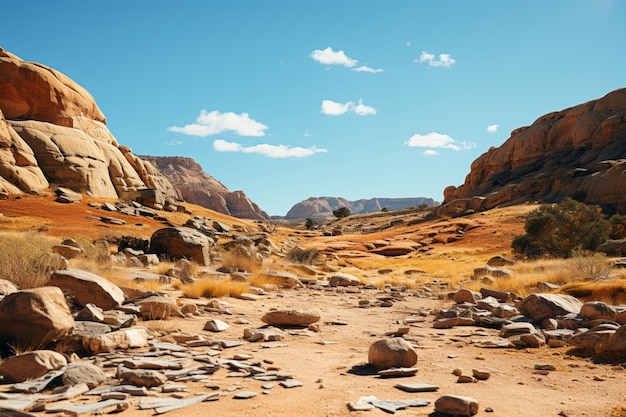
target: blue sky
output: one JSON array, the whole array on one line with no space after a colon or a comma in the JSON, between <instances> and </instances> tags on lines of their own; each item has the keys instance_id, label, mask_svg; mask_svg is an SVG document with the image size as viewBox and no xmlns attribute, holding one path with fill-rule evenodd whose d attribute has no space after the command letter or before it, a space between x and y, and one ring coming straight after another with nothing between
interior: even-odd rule
<instances>
[{"instance_id":1,"label":"blue sky","mask_svg":"<svg viewBox=\"0 0 626 417\"><path fill-rule=\"evenodd\" d=\"M626 85L626 2L615 0L373 1L367 0L267 1L84 1L0 0L3 17L0 27L0 46L28 61L40 62L60 71L88 89L107 118L109 128L121 144L130 146L135 154L193 157L206 171L232 191L242 190L269 215L283 215L295 204L311 196L335 196L354 200L364 198L430 197L441 202L445 186L462 184L473 160L493 146L500 146L515 128L531 124L542 115L597 98Z\"/></svg>"}]
</instances>

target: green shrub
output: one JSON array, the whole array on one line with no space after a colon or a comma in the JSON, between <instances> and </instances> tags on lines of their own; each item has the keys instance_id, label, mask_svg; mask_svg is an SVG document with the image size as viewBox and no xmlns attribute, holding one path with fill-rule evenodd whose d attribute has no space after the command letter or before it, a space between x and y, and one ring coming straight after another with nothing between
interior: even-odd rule
<instances>
[{"instance_id":1,"label":"green shrub","mask_svg":"<svg viewBox=\"0 0 626 417\"><path fill-rule=\"evenodd\" d=\"M350 210L346 207L341 207L333 211L333 215L338 218L344 218L350 216L351 214Z\"/></svg>"},{"instance_id":2,"label":"green shrub","mask_svg":"<svg viewBox=\"0 0 626 417\"><path fill-rule=\"evenodd\" d=\"M566 258L570 257L574 249L589 250L594 250L602 243L608 240L610 224L598 206L590 206L570 198L566 198L558 204L543 205L529 213L525 222L526 235L518 236L513 240L512 247L517 254L521 254L531 257L546 255Z\"/></svg>"}]
</instances>

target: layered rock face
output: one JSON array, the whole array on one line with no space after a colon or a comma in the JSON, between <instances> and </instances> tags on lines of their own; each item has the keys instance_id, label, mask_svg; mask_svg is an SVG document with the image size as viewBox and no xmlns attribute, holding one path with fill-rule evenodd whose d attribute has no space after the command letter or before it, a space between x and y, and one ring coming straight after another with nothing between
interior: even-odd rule
<instances>
[{"instance_id":1,"label":"layered rock face","mask_svg":"<svg viewBox=\"0 0 626 417\"><path fill-rule=\"evenodd\" d=\"M258 207L259 206L248 198L243 191L236 191L232 192L224 185L203 171L202 166L191 158L176 157L141 156L142 159L151 163L178 189L183 200L230 216L244 219L263 220L269 219L269 215Z\"/></svg>"},{"instance_id":2,"label":"layered rock face","mask_svg":"<svg viewBox=\"0 0 626 417\"><path fill-rule=\"evenodd\" d=\"M450 186L444 192L444 205L437 211L441 214L458 214L469 209L478 210L490 209L500 205L511 205L526 202L556 202L567 196L573 197L590 204L598 204L611 211L626 212L626 115L626 88L616 90L601 98L540 117L530 126L516 129L501 147L493 147L474 161L463 185L458 187Z\"/></svg>"},{"instance_id":3,"label":"layered rock face","mask_svg":"<svg viewBox=\"0 0 626 417\"><path fill-rule=\"evenodd\" d=\"M0 193L5 195L26 192L38 192L52 186L59 186L105 198L129 197L135 191L150 188L156 189L172 200L178 197L177 189L149 163L133 155L131 149L120 145L105 125L106 119L89 93L82 87L61 73L41 64L27 62L0 48Z\"/></svg>"},{"instance_id":4,"label":"layered rock face","mask_svg":"<svg viewBox=\"0 0 626 417\"><path fill-rule=\"evenodd\" d=\"M293 206L286 215L285 219L293 220L311 218L325 218L333 216L332 212L342 207L348 208L352 214L357 214L370 213L380 211L384 208L391 210L399 210L411 207L416 207L423 204L433 206L437 204L433 199L421 197L413 198L382 198L362 199L354 201L350 201L339 197L311 197Z\"/></svg>"}]
</instances>

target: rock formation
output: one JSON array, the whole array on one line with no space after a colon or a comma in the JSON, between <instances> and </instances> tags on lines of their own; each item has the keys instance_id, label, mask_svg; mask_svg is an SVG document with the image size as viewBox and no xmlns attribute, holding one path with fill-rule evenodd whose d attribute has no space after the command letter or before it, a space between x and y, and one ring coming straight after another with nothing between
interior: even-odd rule
<instances>
[{"instance_id":1,"label":"rock formation","mask_svg":"<svg viewBox=\"0 0 626 417\"><path fill-rule=\"evenodd\" d=\"M354 201L350 201L340 197L311 197L293 206L286 215L284 219L293 220L312 218L327 218L333 216L333 211L339 208L344 207L348 208L352 214L361 214L381 211L384 207L392 211L399 210L411 207L416 207L423 204L433 206L437 204L433 199L421 197L413 198L382 198L362 199Z\"/></svg>"},{"instance_id":2,"label":"rock formation","mask_svg":"<svg viewBox=\"0 0 626 417\"><path fill-rule=\"evenodd\" d=\"M493 147L474 161L464 183L460 187L450 186L444 192L444 202L438 213L450 215L460 214L470 209L478 211L493 208L500 205L511 205L527 202L556 202L567 196L573 197L589 204L598 204L611 211L625 212L626 208L626 163L626 88L613 91L601 98L542 116L530 126L516 129L505 143L497 148Z\"/></svg>"},{"instance_id":3,"label":"rock formation","mask_svg":"<svg viewBox=\"0 0 626 417\"><path fill-rule=\"evenodd\" d=\"M137 190L155 189L171 200L178 199L177 189L149 163L133 155L130 148L119 145L116 139L106 127L106 119L89 93L82 87L63 74L42 64L27 62L0 48L0 195L40 192L50 187L66 187L75 191L107 198L131 198Z\"/></svg>"},{"instance_id":4,"label":"rock formation","mask_svg":"<svg viewBox=\"0 0 626 417\"><path fill-rule=\"evenodd\" d=\"M178 189L183 200L230 216L244 219L263 220L269 219L269 215L247 197L243 191L236 191L232 192L224 185L203 171L201 166L191 158L181 157L140 156L142 159L151 163Z\"/></svg>"}]
</instances>

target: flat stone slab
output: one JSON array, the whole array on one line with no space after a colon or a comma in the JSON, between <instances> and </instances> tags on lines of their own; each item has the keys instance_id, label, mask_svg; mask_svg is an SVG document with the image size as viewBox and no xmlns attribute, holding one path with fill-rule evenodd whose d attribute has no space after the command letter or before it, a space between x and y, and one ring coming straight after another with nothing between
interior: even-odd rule
<instances>
[{"instance_id":1,"label":"flat stone slab","mask_svg":"<svg viewBox=\"0 0 626 417\"><path fill-rule=\"evenodd\" d=\"M232 397L235 399L249 399L258 396L258 394L257 392L249 391L242 391L237 393Z\"/></svg>"},{"instance_id":2,"label":"flat stone slab","mask_svg":"<svg viewBox=\"0 0 626 417\"><path fill-rule=\"evenodd\" d=\"M377 373L379 376L388 378L393 377L406 377L415 375L418 371L418 368L390 368L382 370Z\"/></svg>"},{"instance_id":3,"label":"flat stone slab","mask_svg":"<svg viewBox=\"0 0 626 417\"><path fill-rule=\"evenodd\" d=\"M284 381L280 382L280 385L285 388L293 388L303 386L303 383L297 380L293 379L291 379Z\"/></svg>"},{"instance_id":4,"label":"flat stone slab","mask_svg":"<svg viewBox=\"0 0 626 417\"><path fill-rule=\"evenodd\" d=\"M440 388L436 385L434 385L423 383L400 383L395 385L396 388L406 392L431 392L436 391Z\"/></svg>"}]
</instances>

